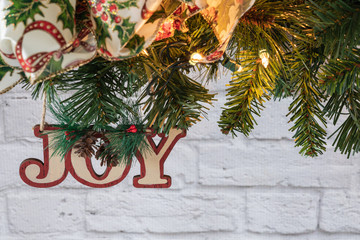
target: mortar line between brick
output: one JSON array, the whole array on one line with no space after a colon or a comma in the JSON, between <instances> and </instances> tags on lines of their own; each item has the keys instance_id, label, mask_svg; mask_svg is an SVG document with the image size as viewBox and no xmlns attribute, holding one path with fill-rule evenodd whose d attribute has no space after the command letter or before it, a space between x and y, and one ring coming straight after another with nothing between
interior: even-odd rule
<instances>
[{"instance_id":1,"label":"mortar line between brick","mask_svg":"<svg viewBox=\"0 0 360 240\"><path fill-rule=\"evenodd\" d=\"M248 190L246 190L245 193L245 202L244 211L245 211L244 215L245 219L245 231L249 232L249 220L248 205Z\"/></svg>"},{"instance_id":2,"label":"mortar line between brick","mask_svg":"<svg viewBox=\"0 0 360 240\"><path fill-rule=\"evenodd\" d=\"M0 127L1 129L2 127L3 133L3 139L2 139L4 142L5 144L6 140L5 125L4 107L2 106L5 106L5 101L2 101L0 107L1 105L0 111L1 109L0 114L1 114L0 118L1 116L1 120L0 122L2 123ZM1 137L0 139L1 141Z\"/></svg>"},{"instance_id":3,"label":"mortar line between brick","mask_svg":"<svg viewBox=\"0 0 360 240\"><path fill-rule=\"evenodd\" d=\"M320 223L322 214L321 210L322 202L324 194L324 192L322 191L320 191L319 194L318 206L317 213L317 231L321 231L320 227Z\"/></svg>"},{"instance_id":4,"label":"mortar line between brick","mask_svg":"<svg viewBox=\"0 0 360 240\"><path fill-rule=\"evenodd\" d=\"M9 225L10 221L9 208L9 204L8 195L7 193L5 196L5 207L6 213L5 213L6 215L5 230L7 234L10 234L11 230L10 232L10 223Z\"/></svg>"}]
</instances>

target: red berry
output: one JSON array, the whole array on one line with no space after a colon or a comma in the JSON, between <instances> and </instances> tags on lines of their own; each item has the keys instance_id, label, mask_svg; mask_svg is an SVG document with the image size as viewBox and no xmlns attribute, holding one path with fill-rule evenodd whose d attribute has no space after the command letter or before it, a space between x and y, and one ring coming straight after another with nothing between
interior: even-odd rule
<instances>
[{"instance_id":1,"label":"red berry","mask_svg":"<svg viewBox=\"0 0 360 240\"><path fill-rule=\"evenodd\" d=\"M107 21L108 19L108 15L104 12L101 17L101 18L103 21Z\"/></svg>"},{"instance_id":2,"label":"red berry","mask_svg":"<svg viewBox=\"0 0 360 240\"><path fill-rule=\"evenodd\" d=\"M105 0L100 0L101 3L105 3L107 1Z\"/></svg>"},{"instance_id":3,"label":"red berry","mask_svg":"<svg viewBox=\"0 0 360 240\"><path fill-rule=\"evenodd\" d=\"M93 14L96 14L97 12L96 8L94 7L92 7L92 10Z\"/></svg>"},{"instance_id":4,"label":"red berry","mask_svg":"<svg viewBox=\"0 0 360 240\"><path fill-rule=\"evenodd\" d=\"M111 4L111 6L109 8L110 12L115 13L116 13L118 9L116 5L115 4Z\"/></svg>"},{"instance_id":5,"label":"red berry","mask_svg":"<svg viewBox=\"0 0 360 240\"><path fill-rule=\"evenodd\" d=\"M101 11L102 10L102 6L99 2L96 6L97 11Z\"/></svg>"},{"instance_id":6,"label":"red berry","mask_svg":"<svg viewBox=\"0 0 360 240\"><path fill-rule=\"evenodd\" d=\"M121 21L121 17L120 16L116 16L115 18L115 22L118 23L122 22Z\"/></svg>"},{"instance_id":7,"label":"red berry","mask_svg":"<svg viewBox=\"0 0 360 240\"><path fill-rule=\"evenodd\" d=\"M136 133L137 131L137 129L135 125L131 125L126 131L127 132Z\"/></svg>"}]
</instances>

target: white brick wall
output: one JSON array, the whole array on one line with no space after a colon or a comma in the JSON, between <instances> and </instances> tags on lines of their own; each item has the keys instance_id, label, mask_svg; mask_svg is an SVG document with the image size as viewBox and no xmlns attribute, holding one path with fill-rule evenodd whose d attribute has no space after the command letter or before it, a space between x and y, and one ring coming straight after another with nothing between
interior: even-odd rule
<instances>
[{"instance_id":1,"label":"white brick wall","mask_svg":"<svg viewBox=\"0 0 360 240\"><path fill-rule=\"evenodd\" d=\"M20 163L25 159L31 157L42 159L41 141L33 136L32 126L39 123L41 103L31 100L30 93L18 88L0 97L0 240L29 239L86 239L167 240L171 239L244 240L360 240L360 155L348 159L338 153L334 153L331 145L324 156L315 159L301 157L293 146L292 134L287 131L290 126L286 117L289 100L267 103L267 108L258 121L259 125L248 139L241 136L235 139L221 134L217 123L225 97L224 87L229 76L215 84L211 84L210 89L219 92L218 101L209 113L209 121L205 120L190 129L186 138L180 139L165 164L165 174L172 175L173 185L170 189L137 189L132 186L132 176L139 174L139 163L135 164L125 180L116 186L105 189L94 189L86 187L75 181L70 174L61 185L48 189L38 189L29 187L21 181L18 173Z\"/></svg>"}]
</instances>

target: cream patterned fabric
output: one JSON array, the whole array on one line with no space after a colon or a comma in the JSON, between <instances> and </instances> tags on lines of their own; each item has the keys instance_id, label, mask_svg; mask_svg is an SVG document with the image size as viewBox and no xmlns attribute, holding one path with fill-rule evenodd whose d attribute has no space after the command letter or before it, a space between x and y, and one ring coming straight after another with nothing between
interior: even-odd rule
<instances>
[{"instance_id":1,"label":"cream patterned fabric","mask_svg":"<svg viewBox=\"0 0 360 240\"><path fill-rule=\"evenodd\" d=\"M113 61L121 60L135 56L154 41L170 36L164 30L169 24L169 19L176 14L184 14L189 17L199 12L209 21L220 43L219 48L211 54L205 58L203 62L210 62L218 60L222 56L238 20L253 4L255 0L193 0L180 2L175 0L92 0L87 1L65 0L0 0L0 94L12 88L18 81L21 73L25 75L31 83L46 80L56 75L87 63L98 55ZM165 14L153 14L165 8ZM171 22L171 28L176 27L175 22Z\"/></svg>"}]
</instances>

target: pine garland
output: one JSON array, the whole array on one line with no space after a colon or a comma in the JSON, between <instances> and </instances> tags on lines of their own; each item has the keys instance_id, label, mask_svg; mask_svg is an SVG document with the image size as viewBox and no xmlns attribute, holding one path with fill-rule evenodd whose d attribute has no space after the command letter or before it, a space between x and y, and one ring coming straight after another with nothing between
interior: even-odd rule
<instances>
[{"instance_id":1,"label":"pine garland","mask_svg":"<svg viewBox=\"0 0 360 240\"><path fill-rule=\"evenodd\" d=\"M295 145L301 148L299 153L309 156L317 156L325 151L325 146L327 118L336 124L342 114L347 117L345 121L335 133L335 148L349 156L360 151L360 5L359 1L351 0L312 1L296 0L279 1L273 0L257 0L254 6L240 19L226 54L237 64L241 65L242 71L235 71L228 90L228 99L218 124L224 134L239 132L247 136L256 125L255 116L260 116L265 102L272 98L280 100L289 97L293 100L289 107L289 117L292 124L290 131L294 132ZM60 75L49 81L37 84L33 89L33 97L40 97L45 91L51 106L55 104L58 92L65 92L72 95L60 103L64 108L58 119L63 129L58 132L58 153L62 154L77 143L86 141L86 134L92 131L106 133L107 139L93 151L89 150L92 155L101 148L102 156L99 152L97 157L109 165L113 156L121 162L126 162L133 154L142 137L126 133L126 129L134 124L142 135L147 127L151 127L157 131L167 133L172 127L188 128L206 116L206 112L214 98L198 79L189 77L198 74L207 83L216 78L226 60L204 65L192 66L188 64L191 53L198 52L205 55L215 50L219 44L216 37L206 21L199 14L186 20L187 31L175 31L175 36L153 43L147 50L147 54L143 53L132 59L118 62L109 62L99 58L80 68ZM134 108L142 108L145 115L142 122L125 124L121 121L131 115L139 117ZM131 149L126 154L116 157L125 146ZM264 53L268 56L269 65L265 66L263 60ZM70 133L70 140L66 140L65 131ZM118 126L114 128L108 128L112 125Z\"/></svg>"}]
</instances>

